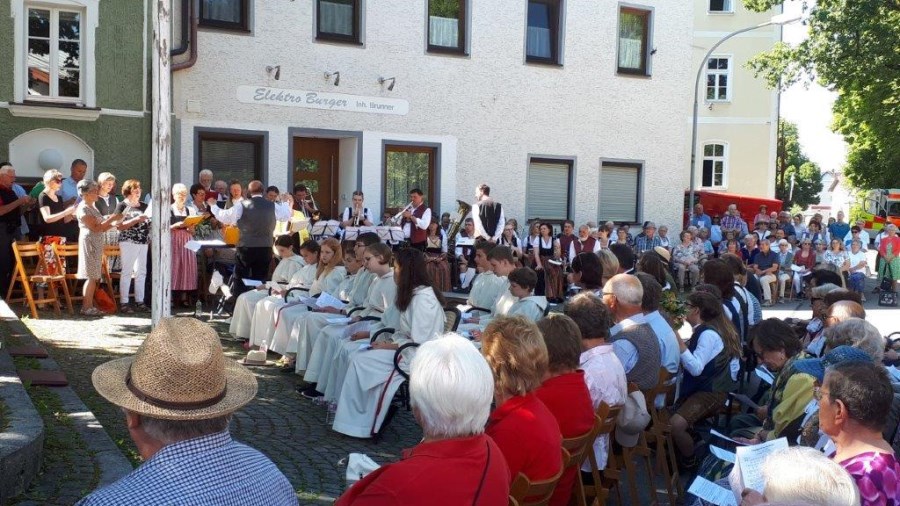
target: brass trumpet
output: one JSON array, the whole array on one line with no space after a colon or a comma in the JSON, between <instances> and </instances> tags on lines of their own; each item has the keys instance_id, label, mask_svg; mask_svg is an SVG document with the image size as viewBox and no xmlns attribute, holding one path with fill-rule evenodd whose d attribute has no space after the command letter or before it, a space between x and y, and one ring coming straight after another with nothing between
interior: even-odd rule
<instances>
[{"instance_id":1,"label":"brass trumpet","mask_svg":"<svg viewBox=\"0 0 900 506\"><path fill-rule=\"evenodd\" d=\"M411 201L407 206L400 210L391 220L392 225L397 226L401 224L402 220L402 216L405 212L413 209L413 204Z\"/></svg>"}]
</instances>

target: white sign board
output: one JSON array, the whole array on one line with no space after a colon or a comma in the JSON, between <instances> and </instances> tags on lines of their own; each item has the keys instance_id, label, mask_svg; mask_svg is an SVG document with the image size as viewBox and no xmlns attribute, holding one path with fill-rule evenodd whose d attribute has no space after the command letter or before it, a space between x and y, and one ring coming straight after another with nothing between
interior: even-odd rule
<instances>
[{"instance_id":1,"label":"white sign board","mask_svg":"<svg viewBox=\"0 0 900 506\"><path fill-rule=\"evenodd\" d=\"M237 87L237 100L243 103L290 107L296 107L353 112L394 115L406 115L409 110L409 104L407 100L378 97L359 96L346 94L284 89L256 86L249 86L243 85Z\"/></svg>"}]
</instances>

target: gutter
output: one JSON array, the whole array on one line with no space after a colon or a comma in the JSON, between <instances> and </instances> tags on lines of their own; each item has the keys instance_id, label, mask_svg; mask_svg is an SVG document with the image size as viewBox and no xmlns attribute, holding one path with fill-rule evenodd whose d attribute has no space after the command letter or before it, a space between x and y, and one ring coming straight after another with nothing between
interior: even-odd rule
<instances>
[{"instance_id":1,"label":"gutter","mask_svg":"<svg viewBox=\"0 0 900 506\"><path fill-rule=\"evenodd\" d=\"M186 61L172 64L171 69L172 72L189 68L193 66L196 62L198 57L197 44L197 17L196 13L195 0L183 0L182 17L184 22L184 13L186 9L188 13L187 20L190 24L189 47L190 50L189 57ZM172 51L172 56L185 53L187 48L181 47ZM186 24L182 21L182 35L187 29ZM185 4L189 4L187 9L183 8Z\"/></svg>"}]
</instances>

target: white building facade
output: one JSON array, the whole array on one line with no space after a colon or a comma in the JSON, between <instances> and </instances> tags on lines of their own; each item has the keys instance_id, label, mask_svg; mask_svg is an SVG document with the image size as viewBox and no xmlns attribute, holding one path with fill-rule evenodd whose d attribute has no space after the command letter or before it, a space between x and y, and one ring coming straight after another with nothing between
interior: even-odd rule
<instances>
[{"instance_id":1,"label":"white building facade","mask_svg":"<svg viewBox=\"0 0 900 506\"><path fill-rule=\"evenodd\" d=\"M772 25L741 34L727 41L716 49L704 66L699 87L700 100L695 189L716 190L758 197L774 198L775 186L779 108L779 92L766 87L764 80L756 78L746 64L753 57L772 48L782 37L782 26ZM695 9L693 23L694 46L692 67L698 70L703 57L712 46L729 33L766 22L782 11L780 7L761 13L748 11L741 0L694 0Z\"/></svg>"},{"instance_id":2,"label":"white building facade","mask_svg":"<svg viewBox=\"0 0 900 506\"><path fill-rule=\"evenodd\" d=\"M285 190L300 182L309 185L323 214L334 216L349 204L353 190L362 190L373 214L407 205L409 188L420 187L433 211L456 211L458 199L471 203L476 184L487 183L509 218L561 220L679 223L686 184L690 131L683 122L690 109L693 6L689 3L654 0L635 2L564 0L440 0L377 2L369 0L313 0L305 2L274 2L258 0L200 1L196 64L173 74L175 180L195 183L202 168L214 170L216 179L260 180Z\"/></svg>"}]
</instances>

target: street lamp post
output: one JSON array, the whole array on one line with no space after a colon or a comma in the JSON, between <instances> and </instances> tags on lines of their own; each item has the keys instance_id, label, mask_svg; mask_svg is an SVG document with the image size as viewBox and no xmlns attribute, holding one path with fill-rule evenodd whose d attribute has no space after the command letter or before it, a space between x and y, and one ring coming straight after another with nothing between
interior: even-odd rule
<instances>
[{"instance_id":1,"label":"street lamp post","mask_svg":"<svg viewBox=\"0 0 900 506\"><path fill-rule=\"evenodd\" d=\"M722 44L728 40L740 34L768 26L775 25L781 26L792 23L801 19L800 15L786 14L782 13L773 17L767 22L735 31L723 37L712 46L705 55L700 63L697 73L693 90L694 97L693 108L691 149L691 163L690 170L688 212L689 217L694 204L695 190L696 156L698 131L699 91L699 87L702 75L708 60L715 50Z\"/></svg>"}]
</instances>

